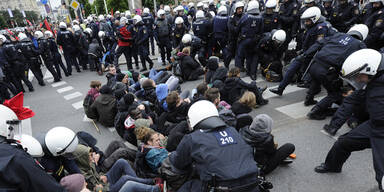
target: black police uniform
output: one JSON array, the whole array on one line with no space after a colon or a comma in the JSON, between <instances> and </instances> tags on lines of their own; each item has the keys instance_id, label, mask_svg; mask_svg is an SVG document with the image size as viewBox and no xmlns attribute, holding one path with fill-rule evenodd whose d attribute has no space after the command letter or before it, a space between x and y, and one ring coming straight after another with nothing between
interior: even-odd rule
<instances>
[{"instance_id":1,"label":"black police uniform","mask_svg":"<svg viewBox=\"0 0 384 192\"><path fill-rule=\"evenodd\" d=\"M54 180L54 178L45 173L41 166L39 166L37 162L19 146L9 144L5 141L1 141L0 146L0 164L2 165L0 168L0 191L13 192L53 192L51 191L60 192L65 192L65 190L59 183Z\"/></svg>"},{"instance_id":2,"label":"black police uniform","mask_svg":"<svg viewBox=\"0 0 384 192\"><path fill-rule=\"evenodd\" d=\"M154 34L155 38L157 43L160 50L162 61L164 65L165 63L165 58L167 58L168 62L170 62L171 52L172 46L170 42L171 30L172 32L171 26L168 22L167 19L158 18L155 23L156 29L155 27ZM167 55L167 57L164 56Z\"/></svg>"},{"instance_id":3,"label":"black police uniform","mask_svg":"<svg viewBox=\"0 0 384 192\"><path fill-rule=\"evenodd\" d=\"M237 42L239 34L238 31L238 25L241 18L243 14L238 15L238 14L235 13L234 15L230 16L229 20L228 21L228 44L228 53L224 61L224 65L227 66L229 66L230 62L233 57L235 57L237 48Z\"/></svg>"},{"instance_id":4,"label":"black police uniform","mask_svg":"<svg viewBox=\"0 0 384 192\"><path fill-rule=\"evenodd\" d=\"M213 19L213 25L212 23L213 29L213 34L215 45L214 43L215 51L215 52L219 53L221 49L222 52L222 55L224 59L227 58L228 54L228 50L227 46L228 42L228 27L227 22L228 24L229 17L225 15L216 15ZM226 65L227 69L229 66ZM226 63L224 64L228 64L230 63Z\"/></svg>"},{"instance_id":5,"label":"black police uniform","mask_svg":"<svg viewBox=\"0 0 384 192\"><path fill-rule=\"evenodd\" d=\"M369 29L369 33L366 39L365 38L365 42L368 48L370 48L378 50L384 46L384 40L380 38L381 35L384 31L384 8L381 9L375 12L367 19L365 23L368 27Z\"/></svg>"},{"instance_id":6,"label":"black police uniform","mask_svg":"<svg viewBox=\"0 0 384 192\"><path fill-rule=\"evenodd\" d=\"M154 19L152 15L148 14L144 14L142 17L142 19L147 29L149 36L149 40L151 47L152 55L155 55L154 38L153 30L154 26Z\"/></svg>"},{"instance_id":7,"label":"black police uniform","mask_svg":"<svg viewBox=\"0 0 384 192\"><path fill-rule=\"evenodd\" d=\"M182 37L188 32L187 27L183 24L180 28L175 25L174 27L173 25L172 34L172 38L173 48L174 48L178 47L181 43Z\"/></svg>"},{"instance_id":8,"label":"black police uniform","mask_svg":"<svg viewBox=\"0 0 384 192\"><path fill-rule=\"evenodd\" d=\"M57 44L61 46L62 46L67 67L68 74L71 75L72 73L72 66L75 66L78 73L80 70L79 65L76 59L76 44L75 39L72 33L72 32L69 31L65 29L60 29L60 30L57 34Z\"/></svg>"},{"instance_id":9,"label":"black police uniform","mask_svg":"<svg viewBox=\"0 0 384 192\"><path fill-rule=\"evenodd\" d=\"M135 44L138 45L138 55L139 53L141 63L143 68L142 71L147 70L146 63L147 61L149 64L149 65L150 70L153 66L153 62L149 57L149 36L150 36L147 29L145 25L141 24L137 24L139 25L136 25L137 29L137 36L133 39L135 39Z\"/></svg>"},{"instance_id":10,"label":"black police uniform","mask_svg":"<svg viewBox=\"0 0 384 192\"><path fill-rule=\"evenodd\" d=\"M135 62L136 69L139 69L139 62L138 49L138 45L135 44L135 41L133 41L132 44L133 44L131 48L131 57L133 57ZM133 23L133 21L132 19L132 23L129 24L127 28L130 33L131 33L132 39L135 39L137 35L137 28Z\"/></svg>"},{"instance_id":11,"label":"black police uniform","mask_svg":"<svg viewBox=\"0 0 384 192\"><path fill-rule=\"evenodd\" d=\"M74 33L75 42L76 42L77 53L77 57L80 65L82 66L83 70L87 70L88 58L88 52L89 44L84 33L80 30ZM101 40L100 41L101 43Z\"/></svg>"},{"instance_id":12,"label":"black police uniform","mask_svg":"<svg viewBox=\"0 0 384 192\"><path fill-rule=\"evenodd\" d=\"M313 100L314 95L318 93L321 89L321 84L327 91L327 96L320 101L316 105L309 114L310 118L318 119L324 119L325 117L324 113L334 102L341 102L342 98L341 91L342 82L339 78L339 72L345 59L351 54L356 51L366 47L363 42L345 33L336 33L317 42L308 49L304 54L304 58L311 58L314 54L313 63L310 67L309 72L312 78L311 85L306 100Z\"/></svg>"},{"instance_id":13,"label":"black police uniform","mask_svg":"<svg viewBox=\"0 0 384 192\"><path fill-rule=\"evenodd\" d=\"M329 21L331 20L331 16L333 15L334 8L332 4L332 1L328 2L330 1L324 2L323 0L324 13L323 17L324 16L328 22ZM329 2L330 4L331 5L327 6L324 4Z\"/></svg>"},{"instance_id":14,"label":"black police uniform","mask_svg":"<svg viewBox=\"0 0 384 192\"><path fill-rule=\"evenodd\" d=\"M45 65L54 78L55 83L56 82L60 81L60 79L54 68L54 64L56 59L54 50L50 49L52 48L51 43L53 43L46 39L40 38L38 41L39 45L39 49Z\"/></svg>"},{"instance_id":15,"label":"black police uniform","mask_svg":"<svg viewBox=\"0 0 384 192\"><path fill-rule=\"evenodd\" d=\"M211 50L211 46L210 48L209 41L211 40L212 30L212 24L209 20L204 18L205 19L196 19L196 20L192 25L192 29L194 33L195 36L199 37L202 41L202 48L204 49L203 52L204 56L200 58L199 56L199 60L203 66L206 66L206 59L205 55L206 55L210 56Z\"/></svg>"},{"instance_id":16,"label":"black police uniform","mask_svg":"<svg viewBox=\"0 0 384 192\"><path fill-rule=\"evenodd\" d=\"M65 66L62 61L62 57L60 53L59 52L56 41L55 40L53 37L49 37L51 38L48 38L48 42L50 46L49 46L51 51L54 53L55 57L55 61L54 63L57 74L60 79L62 78L60 68L62 69L65 75L65 76L69 76L69 74L66 67Z\"/></svg>"},{"instance_id":17,"label":"black police uniform","mask_svg":"<svg viewBox=\"0 0 384 192\"><path fill-rule=\"evenodd\" d=\"M43 75L41 69L41 62L39 57L40 53L39 49L34 46L33 42L28 39L26 39L19 42L20 48L20 50L23 55L25 59L25 61L30 70L31 70L38 81L39 85L44 86L45 84L43 80Z\"/></svg>"},{"instance_id":18,"label":"black police uniform","mask_svg":"<svg viewBox=\"0 0 384 192\"><path fill-rule=\"evenodd\" d=\"M170 163L176 168L182 170L190 169L193 163L199 176L199 180L194 180L186 182L179 191L210 191L206 189L229 187L227 188L234 188L246 185L257 183L258 169L256 163L253 158L252 148L243 140L235 128L227 126L222 120L217 117L211 117L195 125L195 131L190 134L184 136L177 148L170 156ZM243 192L259 191L257 186L251 186ZM241 191L234 189L230 191Z\"/></svg>"},{"instance_id":19,"label":"black police uniform","mask_svg":"<svg viewBox=\"0 0 384 192\"><path fill-rule=\"evenodd\" d=\"M268 14L265 12L263 13L264 27L264 32L270 32L274 29L278 29L281 28L280 25L280 18L278 13L274 12L270 14Z\"/></svg>"},{"instance_id":20,"label":"black police uniform","mask_svg":"<svg viewBox=\"0 0 384 192\"><path fill-rule=\"evenodd\" d=\"M340 32L347 32L351 26L352 26L358 21L360 13L359 14L359 9L358 4L352 3L343 3L345 4L340 4L336 6L331 17L330 21L333 27L334 27Z\"/></svg>"},{"instance_id":21,"label":"black police uniform","mask_svg":"<svg viewBox=\"0 0 384 192\"><path fill-rule=\"evenodd\" d=\"M281 4L280 3L279 15L280 19L281 27L286 33L286 39L283 45L284 49L282 50L288 50L288 46L292 39L296 37L297 31L297 26L298 28L297 22L299 19L299 14L298 16L299 9L300 7L296 1L297 0L290 0Z\"/></svg>"}]
</instances>

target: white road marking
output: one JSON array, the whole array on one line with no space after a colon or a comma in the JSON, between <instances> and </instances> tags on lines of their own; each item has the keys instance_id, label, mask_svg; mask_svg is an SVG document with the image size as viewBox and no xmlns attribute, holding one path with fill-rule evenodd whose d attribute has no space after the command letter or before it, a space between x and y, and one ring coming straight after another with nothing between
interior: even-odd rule
<instances>
[{"instance_id":1,"label":"white road marking","mask_svg":"<svg viewBox=\"0 0 384 192\"><path fill-rule=\"evenodd\" d=\"M115 128L112 127L110 128L107 129L112 133L115 132Z\"/></svg>"},{"instance_id":2,"label":"white road marking","mask_svg":"<svg viewBox=\"0 0 384 192\"><path fill-rule=\"evenodd\" d=\"M305 89L306 88L302 88L295 86L297 85L288 85L285 89L283 93L284 94L282 95L287 94L298 91ZM263 94L263 97L266 99L274 97L279 97L279 96L269 91L265 91ZM268 89L276 88L279 86L277 85L278 86L268 87Z\"/></svg>"},{"instance_id":3,"label":"white road marking","mask_svg":"<svg viewBox=\"0 0 384 192\"><path fill-rule=\"evenodd\" d=\"M34 76L32 71L30 69L28 72L28 80L31 81L33 80Z\"/></svg>"},{"instance_id":4,"label":"white road marking","mask_svg":"<svg viewBox=\"0 0 384 192\"><path fill-rule=\"evenodd\" d=\"M53 77L52 79L47 79L46 81L49 83L53 83L54 81Z\"/></svg>"},{"instance_id":5,"label":"white road marking","mask_svg":"<svg viewBox=\"0 0 384 192\"><path fill-rule=\"evenodd\" d=\"M301 101L299 102L283 106L274 109L294 119L298 119L301 118L306 117L306 114L310 111L313 106L304 106L304 101ZM320 100L325 97L323 96L322 97L318 97L314 99L320 101Z\"/></svg>"},{"instance_id":6,"label":"white road marking","mask_svg":"<svg viewBox=\"0 0 384 192\"><path fill-rule=\"evenodd\" d=\"M75 89L71 86L68 86L57 90L58 93L61 93Z\"/></svg>"},{"instance_id":7,"label":"white road marking","mask_svg":"<svg viewBox=\"0 0 384 192\"><path fill-rule=\"evenodd\" d=\"M64 96L64 99L69 100L82 96L83 95L79 92L75 92Z\"/></svg>"},{"instance_id":8,"label":"white road marking","mask_svg":"<svg viewBox=\"0 0 384 192\"><path fill-rule=\"evenodd\" d=\"M72 106L77 110L83 108L83 101L78 101L80 102L73 103Z\"/></svg>"},{"instance_id":9,"label":"white road marking","mask_svg":"<svg viewBox=\"0 0 384 192\"><path fill-rule=\"evenodd\" d=\"M51 84L52 87L56 87L61 86L67 84L65 81L62 81L58 82Z\"/></svg>"},{"instance_id":10,"label":"white road marking","mask_svg":"<svg viewBox=\"0 0 384 192\"><path fill-rule=\"evenodd\" d=\"M46 70L46 71L43 78L44 80L48 79L53 78L53 75L48 71L50 70Z\"/></svg>"}]
</instances>

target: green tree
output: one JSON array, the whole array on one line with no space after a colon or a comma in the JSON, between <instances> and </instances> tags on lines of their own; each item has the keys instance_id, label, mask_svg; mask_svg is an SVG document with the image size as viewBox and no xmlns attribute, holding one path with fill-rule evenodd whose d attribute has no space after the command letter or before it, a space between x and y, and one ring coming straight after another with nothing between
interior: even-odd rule
<instances>
[{"instance_id":1,"label":"green tree","mask_svg":"<svg viewBox=\"0 0 384 192\"><path fill-rule=\"evenodd\" d=\"M0 15L0 28L4 29L5 28L9 26L7 24L6 21L2 15Z\"/></svg>"},{"instance_id":2,"label":"green tree","mask_svg":"<svg viewBox=\"0 0 384 192\"><path fill-rule=\"evenodd\" d=\"M128 5L128 1L126 0L107 0L107 6L109 13L110 13L113 8L113 12L119 11L121 12L129 9Z\"/></svg>"}]
</instances>

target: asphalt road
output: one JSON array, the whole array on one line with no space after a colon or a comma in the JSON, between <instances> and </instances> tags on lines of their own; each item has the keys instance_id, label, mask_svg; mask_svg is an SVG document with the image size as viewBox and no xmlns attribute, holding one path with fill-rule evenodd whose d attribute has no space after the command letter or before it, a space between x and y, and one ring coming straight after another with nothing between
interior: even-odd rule
<instances>
[{"instance_id":1,"label":"asphalt road","mask_svg":"<svg viewBox=\"0 0 384 192\"><path fill-rule=\"evenodd\" d=\"M272 191L281 192L369 192L378 191L373 168L371 149L353 153L343 168L343 172L338 174L318 174L313 171L314 167L323 162L328 151L336 139L321 133L321 129L324 124L329 122L329 118L322 121L318 121L308 120L304 115L311 109L303 106L303 101L305 97L305 90L292 85L286 89L286 93L282 97L278 97L266 91L263 95L269 99L269 104L265 106L253 110L252 115L265 113L271 116L274 120L273 133L275 137L275 141L281 145L287 142L293 143L296 147L295 153L297 157L291 165L279 167L266 178L273 183L274 187ZM46 69L44 69L46 86L40 88L35 78L32 83L35 87L35 92L25 92L24 106L29 106L36 114L31 120L32 130L25 132L31 132L35 136L44 132L56 126L65 126L70 128L75 131L86 131L90 133L98 139L98 145L101 149L105 149L112 140L120 139L116 132L112 129L104 127L96 123L100 130L99 134L92 122L85 118L82 106L82 101L89 88L89 84L91 80L98 80L103 83L107 82L105 76L99 76L94 72L84 71L80 73L74 72L71 77L64 77L62 81L58 83L47 83L52 81L49 73L45 73ZM202 78L199 80L182 84L182 89L191 89L201 82ZM257 79L260 86L266 85L272 87L278 85L275 83L269 83L262 79ZM348 131L350 129L345 127L337 133L339 135ZM122 70L126 69L126 65L122 65ZM244 79L249 81L249 77Z\"/></svg>"}]
</instances>

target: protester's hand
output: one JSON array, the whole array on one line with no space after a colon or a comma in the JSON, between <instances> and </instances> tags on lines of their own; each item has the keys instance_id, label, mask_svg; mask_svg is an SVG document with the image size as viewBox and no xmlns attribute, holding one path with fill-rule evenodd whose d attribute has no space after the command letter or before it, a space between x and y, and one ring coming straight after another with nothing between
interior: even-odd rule
<instances>
[{"instance_id":1,"label":"protester's hand","mask_svg":"<svg viewBox=\"0 0 384 192\"><path fill-rule=\"evenodd\" d=\"M101 179L103 183L107 183L108 181L107 177L105 175L101 175L103 176L100 176L100 181ZM101 184L100 183L100 185L101 185Z\"/></svg>"},{"instance_id":2,"label":"protester's hand","mask_svg":"<svg viewBox=\"0 0 384 192\"><path fill-rule=\"evenodd\" d=\"M92 156L93 162L97 165L100 158L100 154L98 154L94 152L93 151Z\"/></svg>"},{"instance_id":3,"label":"protester's hand","mask_svg":"<svg viewBox=\"0 0 384 192\"><path fill-rule=\"evenodd\" d=\"M189 98L185 98L184 101L184 102L191 103L190 99Z\"/></svg>"}]
</instances>

